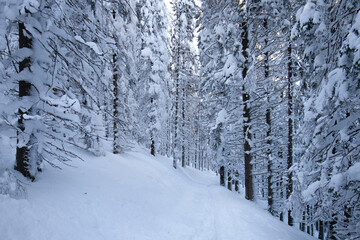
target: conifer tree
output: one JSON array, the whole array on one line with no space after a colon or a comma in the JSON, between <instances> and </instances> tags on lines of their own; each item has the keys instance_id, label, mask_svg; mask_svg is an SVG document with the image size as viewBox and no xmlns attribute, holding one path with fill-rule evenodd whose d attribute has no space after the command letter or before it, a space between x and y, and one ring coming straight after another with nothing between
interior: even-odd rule
<instances>
[{"instance_id":1,"label":"conifer tree","mask_svg":"<svg viewBox=\"0 0 360 240\"><path fill-rule=\"evenodd\" d=\"M188 114L187 104L189 95L188 87L194 79L194 72L196 64L193 49L191 45L194 39L195 18L196 12L196 6L193 0L178 0L173 3L174 15L175 13L171 37L172 55L172 60L171 64L172 78L174 79L175 83L173 95L175 100L174 107L174 123L173 146L174 167L176 167L176 162L181 160L181 166L185 168L186 160L186 136L185 138L186 130L186 121Z\"/></svg>"},{"instance_id":2,"label":"conifer tree","mask_svg":"<svg viewBox=\"0 0 360 240\"><path fill-rule=\"evenodd\" d=\"M169 60L168 49L168 42L166 36L167 25L165 25L167 15L166 14L165 6L163 2L140 1L137 6L138 17L139 21L138 26L138 35L140 40L139 45L138 68L138 79L137 83L140 87L138 92L139 106L139 114L138 116L143 127L143 132L147 134L144 136L146 144L150 148L150 152L153 156L158 152L160 152L160 148L166 141L161 133L166 132L167 122L166 116L168 104L168 96L167 81L169 80L168 65Z\"/></svg>"}]
</instances>

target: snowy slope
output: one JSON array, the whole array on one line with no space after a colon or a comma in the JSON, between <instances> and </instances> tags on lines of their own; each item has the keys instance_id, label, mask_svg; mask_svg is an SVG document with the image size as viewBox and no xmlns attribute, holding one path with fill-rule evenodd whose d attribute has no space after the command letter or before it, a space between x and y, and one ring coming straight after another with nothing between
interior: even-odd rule
<instances>
[{"instance_id":1,"label":"snowy slope","mask_svg":"<svg viewBox=\"0 0 360 240\"><path fill-rule=\"evenodd\" d=\"M218 178L210 173L205 173L192 169L173 169L171 161L161 157L155 158L139 151L125 154L118 156L109 154L105 157L98 157L82 154L86 161L74 163L76 167L65 167L62 171L48 167L37 182L31 184L27 187L28 191L26 200L15 200L0 194L0 240L7 240L110 240L145 239L162 240L188 240L231 240L272 239L297 240L312 239L307 235L277 220L254 204L243 199L237 194L218 186Z\"/></svg>"}]
</instances>

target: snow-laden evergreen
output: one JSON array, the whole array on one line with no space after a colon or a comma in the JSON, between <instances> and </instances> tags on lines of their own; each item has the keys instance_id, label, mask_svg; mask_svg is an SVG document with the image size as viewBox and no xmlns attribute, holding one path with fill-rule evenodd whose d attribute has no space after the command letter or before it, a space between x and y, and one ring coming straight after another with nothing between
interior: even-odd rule
<instances>
[{"instance_id":1,"label":"snow-laden evergreen","mask_svg":"<svg viewBox=\"0 0 360 240\"><path fill-rule=\"evenodd\" d=\"M323 239L334 238L343 239L359 236L357 221L359 217L358 179L354 178L353 171L357 172L359 142L358 137L358 109L354 103L358 101L359 85L356 80L358 65L358 32L357 17L360 4L356 1L242 1L238 4L233 1L210 1L203 1L200 22L200 32L199 43L201 70L201 94L205 107L206 130L209 135L207 153L213 160L213 166L228 182L227 186L230 190L238 185L237 179L244 188L246 198L254 200L269 210L272 214L310 234ZM241 40L241 45L231 41L232 46L239 46L230 52L226 51L226 40L234 36ZM226 85L229 71L240 83L240 89L233 85ZM232 15L235 11L237 31L230 31ZM239 48L243 48L242 58L232 58ZM235 68L228 68L227 63L236 61ZM242 70L244 79L233 73ZM228 12L233 3L237 7ZM245 98L241 98L240 94L250 94ZM246 134L241 136L242 127Z\"/></svg>"},{"instance_id":2,"label":"snow-laden evergreen","mask_svg":"<svg viewBox=\"0 0 360 240\"><path fill-rule=\"evenodd\" d=\"M273 237L277 239L305 239L294 230L284 230L281 223L274 223L267 214L266 210L279 220L320 239L357 239L360 235L360 158L360 82L360 2L356 0L243 0L177 0L171 1L129 0L85 0L71 1L49 0L0 0L0 146L0 208L6 212L5 218L0 218L0 238L24 238L66 238L70 235L82 237L112 239L120 232L111 223L120 223L127 237L143 239L145 235L162 239L190 238L205 239L235 239L240 235L250 238ZM103 190L96 191L101 197L91 196L80 200L82 206L71 203L69 209L63 203L76 202L80 197L66 199L66 193L74 194L88 184ZM57 186L64 198L53 208L46 204L50 186ZM214 175L202 175L181 167L193 167L219 174L220 184L240 194L234 194L218 188ZM68 223L75 219L75 224L68 224L61 233L54 231L57 220ZM130 152L138 144L155 157ZM146 208L145 201L156 209L167 206L168 216ZM51 215L59 215L44 225L51 230L35 225ZM64 213L60 208L86 215L87 219ZM243 198L256 202L264 211L255 208L253 204L244 202ZM11 222L17 221L24 230L18 232ZM171 157L175 170L168 166L169 160L159 155ZM84 206L88 203L93 207L99 203L98 212ZM268 222L277 226L275 232L267 227ZM25 213L24 222L16 216L19 212ZM148 216L156 216L158 220L149 223ZM158 230L160 225L168 226L167 231ZM74 181L74 186L61 184L67 181ZM117 210L126 217L115 218ZM80 168L70 170L66 165L75 165ZM47 213L37 209L44 205ZM207 229L202 235L198 229Z\"/></svg>"},{"instance_id":3,"label":"snow-laden evergreen","mask_svg":"<svg viewBox=\"0 0 360 240\"><path fill-rule=\"evenodd\" d=\"M168 71L170 58L168 44L166 18L166 10L164 2L155 2L146 0L142 0L137 3L137 15L139 20L138 27L138 35L137 39L138 43L137 70L138 78L136 83L139 88L136 94L138 101L139 109L137 118L141 128L141 141L149 148L152 155L159 153L164 155L169 153L170 149L169 140L170 142L169 134L170 128L168 119L170 115L171 103L169 96L169 82L170 76Z\"/></svg>"},{"instance_id":4,"label":"snow-laden evergreen","mask_svg":"<svg viewBox=\"0 0 360 240\"><path fill-rule=\"evenodd\" d=\"M325 226L325 238L345 239L359 235L358 219L360 215L359 194L359 177L354 175L359 164L359 89L358 72L359 60L357 56L359 49L359 15L358 10L360 6L358 1L341 1L337 3L329 3L321 1L308 1L303 8L299 9L297 16L298 24L294 32L298 34L298 41L304 49L303 56L307 65L305 69L307 78L302 80L302 84L306 89L305 93L308 97L304 102L304 115L301 134L302 144L306 147L298 163L294 167L293 171L296 175L298 193L294 194L292 201L296 206L302 206L304 212L299 212L298 215L303 215L305 224L310 225L308 232L312 233L312 222L318 221Z\"/></svg>"},{"instance_id":5,"label":"snow-laden evergreen","mask_svg":"<svg viewBox=\"0 0 360 240\"><path fill-rule=\"evenodd\" d=\"M172 108L173 122L172 140L173 144L172 149L172 153L174 160L174 167L176 168L177 162L180 162L182 167L189 164L189 144L194 137L191 130L191 124L188 120L195 112L191 110L192 106L197 106L196 99L193 94L193 91L196 90L197 83L196 82L197 78L195 74L197 70L196 63L196 58L194 49L195 19L197 9L194 0L177 0L173 2L174 19L171 28L171 71L173 83L172 95L174 103Z\"/></svg>"}]
</instances>

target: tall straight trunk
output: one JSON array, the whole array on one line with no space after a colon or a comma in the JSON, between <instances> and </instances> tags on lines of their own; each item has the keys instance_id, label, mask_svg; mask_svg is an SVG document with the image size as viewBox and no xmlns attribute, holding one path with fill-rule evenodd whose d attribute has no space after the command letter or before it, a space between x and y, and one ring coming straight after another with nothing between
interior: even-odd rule
<instances>
[{"instance_id":1,"label":"tall straight trunk","mask_svg":"<svg viewBox=\"0 0 360 240\"><path fill-rule=\"evenodd\" d=\"M266 110L266 121L268 129L266 134L267 136L267 155L268 159L267 168L268 173L267 184L268 196L267 200L268 204L268 210L272 215L273 213L273 200L272 181L272 170L271 153L272 155L271 148L271 137L270 139L271 131L271 112L269 108L267 109Z\"/></svg>"},{"instance_id":2,"label":"tall straight trunk","mask_svg":"<svg viewBox=\"0 0 360 240\"><path fill-rule=\"evenodd\" d=\"M252 170L251 157L251 144L250 146L251 134L249 130L251 121L250 116L250 110L249 105L250 95L245 92L245 82L243 85L243 90L242 99L244 106L243 112L244 122L243 132L244 136L244 148L245 182L245 198L249 200L253 200L254 193L253 192ZM248 51L249 45L248 32L247 23L243 21L242 27L243 31L242 38L242 53L245 59L244 66L242 73L243 80L245 80L247 76L248 68Z\"/></svg>"},{"instance_id":3,"label":"tall straight trunk","mask_svg":"<svg viewBox=\"0 0 360 240\"><path fill-rule=\"evenodd\" d=\"M182 125L181 123L182 131L181 129L182 134L181 137L182 147L181 154L182 152L181 164L182 162L182 167L185 167L185 97L186 99L185 92L185 85L183 82L182 95Z\"/></svg>"},{"instance_id":4,"label":"tall straight trunk","mask_svg":"<svg viewBox=\"0 0 360 240\"><path fill-rule=\"evenodd\" d=\"M266 152L267 158L267 170L268 174L267 181L267 189L268 195L267 193L268 210L272 215L273 213L273 201L272 180L272 170L271 153L272 155L271 146L272 143L271 138L271 117L270 100L269 93L270 89L268 89L266 89L267 103L267 107L265 115L266 119L267 130L266 134L267 140L266 139L267 148ZM267 51L263 54L265 55L264 60L264 75L265 87L270 88L269 77L269 52ZM268 21L265 17L264 22L264 27L267 32L268 26ZM269 40L265 39L265 48L267 48L268 41Z\"/></svg>"},{"instance_id":5,"label":"tall straight trunk","mask_svg":"<svg viewBox=\"0 0 360 240\"><path fill-rule=\"evenodd\" d=\"M118 97L119 92L118 81L118 71L116 62L117 60L115 52L113 55L113 93L114 97L113 104L113 153L116 154L120 152L120 147L118 141L118 131L119 133L118 124L118 114L119 114L118 110L119 104L118 105L119 99L119 95Z\"/></svg>"},{"instance_id":6,"label":"tall straight trunk","mask_svg":"<svg viewBox=\"0 0 360 240\"><path fill-rule=\"evenodd\" d=\"M175 81L175 104L174 135L173 156L173 167L177 169L177 162L179 159L180 150L182 150L180 144L181 146L181 127L180 125L181 115L180 93L181 95L180 88L180 52L181 54L180 48L180 44L179 39L176 39L177 43L176 50L174 51L176 55L174 67L175 67L175 77L174 75ZM177 27L176 31L179 33L181 32L181 28L179 23L177 23ZM177 10L176 15L176 19L180 18L179 12ZM178 1L174 2L174 6L178 5Z\"/></svg>"},{"instance_id":7,"label":"tall straight trunk","mask_svg":"<svg viewBox=\"0 0 360 240\"><path fill-rule=\"evenodd\" d=\"M176 82L175 87L175 111L174 116L175 114L174 127L174 135L173 158L173 167L176 168L177 155L178 141L178 126L179 118L178 120L179 102L179 82L178 75L175 79ZM177 69L176 71L178 71Z\"/></svg>"},{"instance_id":8,"label":"tall straight trunk","mask_svg":"<svg viewBox=\"0 0 360 240\"><path fill-rule=\"evenodd\" d=\"M14 168L18 171L22 173L25 177L35 180L35 176L29 170L36 166L31 166L31 160L37 155L31 153L35 151L35 148L31 146L36 142L35 136L31 133L29 141L25 144L27 145L21 147L17 146L16 151L16 164ZM23 22L19 22L18 26L19 32L19 48L27 48L32 49L32 41L31 34L27 31ZM24 80L19 80L19 98L31 96L31 83ZM18 110L19 115L18 122L18 127L21 132L25 132L25 122L24 115L26 114L30 115L31 109L24 111L21 109ZM19 64L19 72L31 67L31 58L26 56ZM19 131L17 133L17 142L19 145L21 135Z\"/></svg>"},{"instance_id":9,"label":"tall straight trunk","mask_svg":"<svg viewBox=\"0 0 360 240\"><path fill-rule=\"evenodd\" d=\"M177 60L175 64L175 89L175 111L174 116L175 114L174 127L174 137L173 156L173 167L176 168L177 166L176 162L177 162L178 153L177 153L179 145L179 138L178 134L179 124L179 115L178 117L179 109L179 90L180 86L179 81L180 81L179 76L180 76L178 67L180 60L180 50L178 46L177 51Z\"/></svg>"},{"instance_id":10,"label":"tall straight trunk","mask_svg":"<svg viewBox=\"0 0 360 240\"><path fill-rule=\"evenodd\" d=\"M250 108L248 107L248 103L250 98L249 94L245 93L243 93L244 111L243 118L244 116L244 125L243 129L244 135L244 149L245 171L245 198L252 201L254 196L253 189L252 172L251 155L250 150L251 152L250 138L251 140L251 134L249 130L250 124L251 123L250 116Z\"/></svg>"},{"instance_id":11,"label":"tall straight trunk","mask_svg":"<svg viewBox=\"0 0 360 240\"><path fill-rule=\"evenodd\" d=\"M198 124L195 128L195 132L194 137L195 139L194 146L195 144L194 149L194 165L195 169L200 169L199 166L199 153L198 149L199 141L199 133ZM196 121L197 122L199 121L198 116L197 114Z\"/></svg>"},{"instance_id":12,"label":"tall straight trunk","mask_svg":"<svg viewBox=\"0 0 360 240\"><path fill-rule=\"evenodd\" d=\"M288 200L293 190L292 174L289 170L293 164L293 121L292 117L293 113L292 92L292 55L292 46L290 41L289 39L288 54L288 80L287 84L288 98L288 141L287 146L288 150L287 159L288 178L286 193L286 197ZM293 226L293 219L291 214L291 210L288 210L288 225Z\"/></svg>"},{"instance_id":13,"label":"tall straight trunk","mask_svg":"<svg viewBox=\"0 0 360 240\"><path fill-rule=\"evenodd\" d=\"M155 147L154 132L150 130L150 151L151 155L155 156L155 151L156 153ZM150 103L153 108L154 106L153 107L154 102L154 98L151 97L150 99ZM153 123L151 119L151 125L155 124Z\"/></svg>"},{"instance_id":14,"label":"tall straight trunk","mask_svg":"<svg viewBox=\"0 0 360 240\"><path fill-rule=\"evenodd\" d=\"M118 113L119 101L119 97L118 76L117 57L116 53L113 53L113 93L114 97L113 102L113 153L116 154L120 152L120 149L118 135L119 130L118 127L119 111ZM112 13L113 15L113 19L117 18L116 17L116 12L114 9Z\"/></svg>"},{"instance_id":15,"label":"tall straight trunk","mask_svg":"<svg viewBox=\"0 0 360 240\"><path fill-rule=\"evenodd\" d=\"M167 124L167 132L166 137L167 135L166 148L166 156L169 157L171 156L171 152L172 148L171 138L172 134L171 133L172 121L171 117L168 117ZM169 104L167 104L167 116L171 116L171 111L169 109ZM169 92L170 92L169 88L168 91Z\"/></svg>"}]
</instances>

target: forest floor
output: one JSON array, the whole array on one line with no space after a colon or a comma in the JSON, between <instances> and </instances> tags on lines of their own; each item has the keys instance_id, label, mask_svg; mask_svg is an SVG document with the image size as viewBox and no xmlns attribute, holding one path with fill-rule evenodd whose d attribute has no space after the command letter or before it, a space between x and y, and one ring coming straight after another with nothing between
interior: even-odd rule
<instances>
[{"instance_id":1,"label":"forest floor","mask_svg":"<svg viewBox=\"0 0 360 240\"><path fill-rule=\"evenodd\" d=\"M47 166L36 182L28 184L26 198L16 200L4 195L0 195L0 239L5 240L134 240L243 240L297 240L312 239L311 237L279 221L254 203L244 200L240 194L229 191L219 185L219 179L215 174L208 172L203 172L190 168L183 168L173 169L171 159L160 157L153 157L140 150L120 155L113 155L109 153L102 157L95 157L85 153L80 153L85 160L84 162L73 162L74 167L63 166L63 171Z\"/></svg>"}]
</instances>

